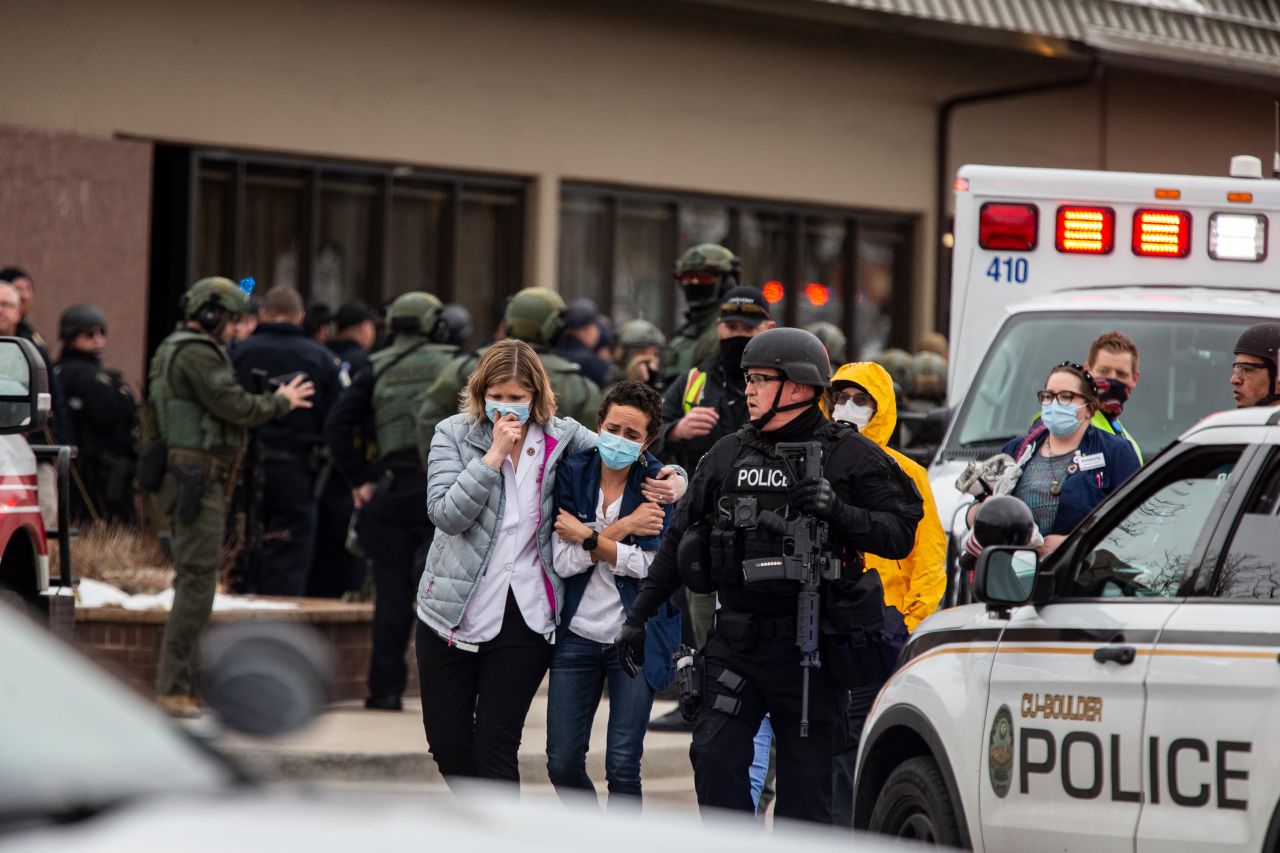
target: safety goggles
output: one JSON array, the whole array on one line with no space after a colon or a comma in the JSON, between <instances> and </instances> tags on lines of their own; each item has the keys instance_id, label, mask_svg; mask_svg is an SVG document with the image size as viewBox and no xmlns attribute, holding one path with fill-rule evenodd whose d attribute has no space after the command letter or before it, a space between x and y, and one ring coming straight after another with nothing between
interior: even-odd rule
<instances>
[{"instance_id":1,"label":"safety goggles","mask_svg":"<svg viewBox=\"0 0 1280 853\"><path fill-rule=\"evenodd\" d=\"M1245 377L1250 376L1260 370L1265 370L1267 365L1249 362L1234 362L1231 366L1231 375Z\"/></svg>"}]
</instances>

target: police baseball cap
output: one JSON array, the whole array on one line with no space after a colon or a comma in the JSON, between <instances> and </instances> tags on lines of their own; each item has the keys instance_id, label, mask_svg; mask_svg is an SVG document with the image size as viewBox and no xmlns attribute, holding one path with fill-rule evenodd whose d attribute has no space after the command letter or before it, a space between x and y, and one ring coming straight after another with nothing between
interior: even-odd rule
<instances>
[{"instance_id":1,"label":"police baseball cap","mask_svg":"<svg viewBox=\"0 0 1280 853\"><path fill-rule=\"evenodd\" d=\"M340 306L335 315L335 325L337 330L341 331L359 325L364 322L375 320L377 315L368 304L360 300L353 300Z\"/></svg>"},{"instance_id":2,"label":"police baseball cap","mask_svg":"<svg viewBox=\"0 0 1280 853\"><path fill-rule=\"evenodd\" d=\"M761 290L748 286L737 286L727 292L721 302L720 321L732 320L755 326L772 319L768 308L768 304Z\"/></svg>"}]
</instances>

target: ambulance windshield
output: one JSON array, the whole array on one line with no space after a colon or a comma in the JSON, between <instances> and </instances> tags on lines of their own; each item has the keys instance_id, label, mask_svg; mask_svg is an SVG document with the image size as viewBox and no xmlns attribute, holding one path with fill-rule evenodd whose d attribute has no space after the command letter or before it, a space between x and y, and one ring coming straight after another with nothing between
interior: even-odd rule
<instances>
[{"instance_id":1,"label":"ambulance windshield","mask_svg":"<svg viewBox=\"0 0 1280 853\"><path fill-rule=\"evenodd\" d=\"M1234 407L1229 381L1234 343L1242 330L1258 320L1254 318L1167 313L1157 315L1109 311L1105 313L1065 312L1014 315L1004 326L985 357L951 431L946 451L975 450L997 452L1004 443L1027 432L1040 410L1035 394L1042 388L1050 368L1064 361L1085 362L1091 340L1107 331L1120 331L1132 338L1140 350L1139 380L1119 419L1140 446L1147 461L1205 415Z\"/></svg>"}]
</instances>

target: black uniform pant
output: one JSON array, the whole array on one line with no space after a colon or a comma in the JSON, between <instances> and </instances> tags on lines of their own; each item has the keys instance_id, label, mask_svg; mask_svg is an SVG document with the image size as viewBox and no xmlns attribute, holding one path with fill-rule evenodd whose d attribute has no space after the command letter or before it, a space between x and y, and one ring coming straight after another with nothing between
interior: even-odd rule
<instances>
[{"instance_id":1,"label":"black uniform pant","mask_svg":"<svg viewBox=\"0 0 1280 853\"><path fill-rule=\"evenodd\" d=\"M477 651L465 651L449 644L421 621L417 622L416 649L422 693L423 722L429 748L442 775L450 784L471 777L519 782L519 745L529 709L550 664L553 646L528 627L512 593L508 593L501 629L495 638L480 644Z\"/></svg>"},{"instance_id":2,"label":"black uniform pant","mask_svg":"<svg viewBox=\"0 0 1280 853\"><path fill-rule=\"evenodd\" d=\"M836 754L833 775L833 823L837 826L853 828L853 784L861 735L867 717L879 691L879 687L853 689L849 691L848 709L843 713L842 746Z\"/></svg>"},{"instance_id":3,"label":"black uniform pant","mask_svg":"<svg viewBox=\"0 0 1280 853\"><path fill-rule=\"evenodd\" d=\"M316 524L316 503L313 498L314 477L308 465L301 461L267 461L263 463L262 537L252 574L251 590L260 595L304 596L312 559Z\"/></svg>"},{"instance_id":4,"label":"black uniform pant","mask_svg":"<svg viewBox=\"0 0 1280 853\"><path fill-rule=\"evenodd\" d=\"M699 806L754 812L748 775L754 752L754 739L764 715L770 713L777 746L777 792L775 816L831 825L833 756L837 745L838 715L844 704L841 691L822 667L810 670L808 736L800 738L802 672L792 619L753 619L749 628L735 631L732 641L719 625L711 630L704 652L704 694L690 749Z\"/></svg>"},{"instance_id":5,"label":"black uniform pant","mask_svg":"<svg viewBox=\"0 0 1280 853\"><path fill-rule=\"evenodd\" d=\"M350 486L336 471L331 471L318 501L315 543L312 566L307 585L307 596L338 598L345 593L359 590L364 583L367 572L364 558L355 556L347 551L346 542L354 507Z\"/></svg>"},{"instance_id":6,"label":"black uniform pant","mask_svg":"<svg viewBox=\"0 0 1280 853\"><path fill-rule=\"evenodd\" d=\"M374 697L402 696L407 680L406 651L414 624L417 587L424 567L426 552L434 532L426 510L426 474L419 471L401 471L379 485L372 498L361 510L357 522L357 537L371 565L375 586L373 639L368 681L369 696ZM428 686L423 685L424 696Z\"/></svg>"}]
</instances>

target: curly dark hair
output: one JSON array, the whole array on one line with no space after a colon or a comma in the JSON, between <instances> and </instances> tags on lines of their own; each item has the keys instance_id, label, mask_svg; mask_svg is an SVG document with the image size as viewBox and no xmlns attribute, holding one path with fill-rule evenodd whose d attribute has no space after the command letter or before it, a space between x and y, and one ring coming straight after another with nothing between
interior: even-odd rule
<instances>
[{"instance_id":1,"label":"curly dark hair","mask_svg":"<svg viewBox=\"0 0 1280 853\"><path fill-rule=\"evenodd\" d=\"M628 380L617 383L605 396L598 412L598 422L603 423L611 407L617 405L633 407L645 414L647 421L647 438L652 439L658 435L662 424L662 395L648 385L637 381Z\"/></svg>"}]
</instances>

